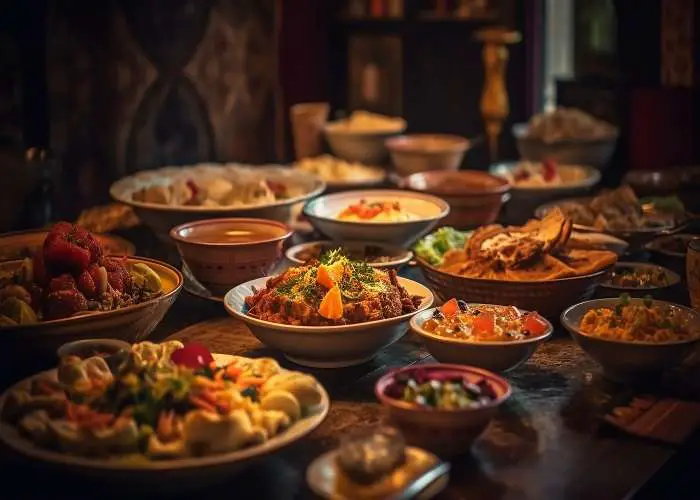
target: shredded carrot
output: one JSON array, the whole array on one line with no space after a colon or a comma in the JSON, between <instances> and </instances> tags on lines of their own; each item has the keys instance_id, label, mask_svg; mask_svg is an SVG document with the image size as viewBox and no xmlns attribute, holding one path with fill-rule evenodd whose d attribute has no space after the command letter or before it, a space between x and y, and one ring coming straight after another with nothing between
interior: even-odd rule
<instances>
[{"instance_id":1,"label":"shredded carrot","mask_svg":"<svg viewBox=\"0 0 700 500\"><path fill-rule=\"evenodd\" d=\"M237 382L239 386L260 386L264 384L266 380L264 377L246 376L240 378Z\"/></svg>"},{"instance_id":2,"label":"shredded carrot","mask_svg":"<svg viewBox=\"0 0 700 500\"><path fill-rule=\"evenodd\" d=\"M225 368L225 372L228 377L235 380L236 379L241 375L242 371L240 368L232 364L230 364Z\"/></svg>"},{"instance_id":3,"label":"shredded carrot","mask_svg":"<svg viewBox=\"0 0 700 500\"><path fill-rule=\"evenodd\" d=\"M199 396L190 395L189 400L193 405L199 408L212 412L216 413L216 407L210 403L198 397Z\"/></svg>"}]
</instances>

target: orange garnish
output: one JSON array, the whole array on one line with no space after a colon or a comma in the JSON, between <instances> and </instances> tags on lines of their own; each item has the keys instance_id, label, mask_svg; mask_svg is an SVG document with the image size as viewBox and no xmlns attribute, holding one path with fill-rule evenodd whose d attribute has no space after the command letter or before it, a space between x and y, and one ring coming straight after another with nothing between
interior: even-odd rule
<instances>
[{"instance_id":1,"label":"orange garnish","mask_svg":"<svg viewBox=\"0 0 700 500\"><path fill-rule=\"evenodd\" d=\"M321 316L327 319L338 320L343 317L343 306L340 288L335 284L325 295L322 300L318 311Z\"/></svg>"}]
</instances>

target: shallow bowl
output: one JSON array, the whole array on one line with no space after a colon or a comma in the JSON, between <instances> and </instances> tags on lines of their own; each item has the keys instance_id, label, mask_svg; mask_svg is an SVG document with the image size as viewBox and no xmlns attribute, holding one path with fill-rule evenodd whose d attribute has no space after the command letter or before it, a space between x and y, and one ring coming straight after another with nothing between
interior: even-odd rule
<instances>
[{"instance_id":1,"label":"shallow bowl","mask_svg":"<svg viewBox=\"0 0 700 500\"><path fill-rule=\"evenodd\" d=\"M410 323L411 330L419 336L430 354L440 362L454 364L469 365L497 372L506 372L517 368L526 362L536 350L538 345L546 340L552 335L553 327L547 320L547 331L538 337L522 340L471 342L442 336L426 331L423 327L424 322L431 318L436 308L431 308L413 317ZM480 304L470 304L475 306Z\"/></svg>"},{"instance_id":2,"label":"shallow bowl","mask_svg":"<svg viewBox=\"0 0 700 500\"><path fill-rule=\"evenodd\" d=\"M389 152L396 171L401 177L421 172L436 170L442 170L455 171L459 169L466 152L471 146L470 140L459 136L444 134L414 134L410 135L402 135L390 138L384 141Z\"/></svg>"},{"instance_id":3,"label":"shallow bowl","mask_svg":"<svg viewBox=\"0 0 700 500\"><path fill-rule=\"evenodd\" d=\"M291 229L283 223L271 220L242 218L201 220L177 226L170 231L170 236L175 242L182 259L193 276L200 284L213 293L222 295L238 284L268 275L281 260L283 244L292 234ZM242 235L251 234L260 235L259 239L252 241L223 241L227 235Z\"/></svg>"},{"instance_id":4,"label":"shallow bowl","mask_svg":"<svg viewBox=\"0 0 700 500\"><path fill-rule=\"evenodd\" d=\"M640 287L622 286L613 284L607 279L603 280L600 284L595 294L597 298L618 298L621 294L626 293L632 297L643 298L648 295L657 299L670 299L672 294L679 284L681 279L678 274L664 267L652 264L633 262L619 262L613 267L612 272L623 269L644 270L659 272L663 272L667 279L667 284L660 286L652 286Z\"/></svg>"},{"instance_id":5,"label":"shallow bowl","mask_svg":"<svg viewBox=\"0 0 700 500\"><path fill-rule=\"evenodd\" d=\"M450 207L450 212L440 223L459 229L470 229L495 222L503 205L510 197L510 187L507 181L484 172L466 170L457 172L435 171L414 174L404 179L402 186L408 189L429 194L438 197L448 203Z\"/></svg>"},{"instance_id":6,"label":"shallow bowl","mask_svg":"<svg viewBox=\"0 0 700 500\"><path fill-rule=\"evenodd\" d=\"M561 314L561 322L584 351L603 368L604 375L613 380L623 382L631 382L660 376L666 371L678 365L697 348L700 338L666 343L635 342L595 337L582 333L579 327L581 319L587 311L595 308L613 306L618 303L618 299L607 298L586 301L570 307ZM655 301L656 304L676 308L689 318L690 328L700 329L700 314L686 307L663 301ZM633 298L632 303L641 303L643 299Z\"/></svg>"},{"instance_id":7,"label":"shallow bowl","mask_svg":"<svg viewBox=\"0 0 700 500\"><path fill-rule=\"evenodd\" d=\"M687 248L691 241L700 239L700 235L684 233L677 233L656 238L646 244L644 248L650 252L652 260L659 265L669 268L681 276L685 276L686 270L686 264ZM679 243L678 247L670 244L677 240Z\"/></svg>"},{"instance_id":8,"label":"shallow bowl","mask_svg":"<svg viewBox=\"0 0 700 500\"><path fill-rule=\"evenodd\" d=\"M386 374L378 380L375 386L375 394L387 412L390 421L401 430L409 444L432 451L442 456L451 456L468 452L475 439L483 432L497 412L499 406L508 399L511 393L510 384L503 378L486 370L470 366L445 364L424 364L396 369ZM395 382L397 376L411 373L419 370L430 372L449 372L466 377L473 383L483 379L488 380L496 393L497 398L489 404L473 408L458 410L442 410L418 407L410 403L389 397L386 392Z\"/></svg>"},{"instance_id":9,"label":"shallow bowl","mask_svg":"<svg viewBox=\"0 0 700 500\"><path fill-rule=\"evenodd\" d=\"M382 242L404 247L408 247L435 227L450 211L449 205L443 200L437 197L421 193L398 190L363 190L329 194L312 200L305 205L303 212L315 229L324 234L334 241L363 241ZM362 199L372 202L398 201L403 209L415 215L416 219L396 222L379 222L343 221L336 218L338 214L352 204L358 203Z\"/></svg>"},{"instance_id":10,"label":"shallow bowl","mask_svg":"<svg viewBox=\"0 0 700 500\"><path fill-rule=\"evenodd\" d=\"M333 155L348 161L354 161L372 165L380 165L385 163L388 158L388 151L384 142L390 137L400 134L406 129L407 123L402 119L397 119L395 127L387 130L371 131L353 130L343 126L344 120L329 122L324 128L324 136Z\"/></svg>"},{"instance_id":11,"label":"shallow bowl","mask_svg":"<svg viewBox=\"0 0 700 500\"><path fill-rule=\"evenodd\" d=\"M245 323L256 338L268 346L282 351L291 361L304 366L323 368L332 368L356 365L370 360L381 350L401 338L407 330L408 322L412 316L432 305L433 296L430 290L416 282L398 276L398 282L412 295L418 295L423 299L416 312L411 313L388 319L338 326L308 326L290 325L261 320L248 315L245 298L253 294L255 290L264 289L269 278L262 278L239 285L226 294L224 304L229 314Z\"/></svg>"}]
</instances>

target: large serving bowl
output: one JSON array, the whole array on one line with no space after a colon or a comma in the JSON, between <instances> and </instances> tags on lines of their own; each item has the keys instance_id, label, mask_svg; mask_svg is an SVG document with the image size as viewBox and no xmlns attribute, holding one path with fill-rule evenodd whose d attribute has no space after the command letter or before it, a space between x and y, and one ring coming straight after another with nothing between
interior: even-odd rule
<instances>
[{"instance_id":1,"label":"large serving bowl","mask_svg":"<svg viewBox=\"0 0 700 500\"><path fill-rule=\"evenodd\" d=\"M5 352L53 356L57 349L63 344L71 341L94 338L112 338L135 342L145 340L160 322L177 297L183 284L183 276L177 269L163 262L141 257L127 257L128 264L144 263L159 275L164 289L162 294L145 302L113 310L30 324L2 328L0 332L2 336ZM0 264L0 274L12 273L21 266L22 261L7 261Z\"/></svg>"},{"instance_id":2,"label":"large serving bowl","mask_svg":"<svg viewBox=\"0 0 700 500\"><path fill-rule=\"evenodd\" d=\"M388 269L397 268L409 262L413 256L413 252L394 245L370 242L349 241L340 243L329 241L317 241L303 243L289 248L285 254L288 260L297 265L304 265L308 259L307 255L316 257L325 251L341 248L352 260L366 261L370 267L381 269ZM367 256L381 256L385 258L380 261L373 261Z\"/></svg>"},{"instance_id":3,"label":"large serving bowl","mask_svg":"<svg viewBox=\"0 0 700 500\"><path fill-rule=\"evenodd\" d=\"M432 451L443 456L450 456L468 452L473 442L486 428L497 412L499 406L508 399L511 393L510 384L503 378L486 370L470 366L443 364L424 364L397 369L388 373L378 380L375 386L375 394L386 410L390 421L400 429L409 444ZM488 381L498 396L493 402L474 408L458 410L442 410L418 407L410 403L389 397L386 392L396 381L396 377L403 374L409 374L418 370L454 373L457 376L462 376L473 382L483 379Z\"/></svg>"},{"instance_id":4,"label":"large serving bowl","mask_svg":"<svg viewBox=\"0 0 700 500\"><path fill-rule=\"evenodd\" d=\"M546 142L538 138L528 137L527 132L529 126L525 123L514 124L512 130L520 156L525 160L534 161L554 160L563 164L590 165L602 171L607 167L615 151L619 134L615 134L605 138L590 140L578 140L570 139L553 142Z\"/></svg>"},{"instance_id":5,"label":"large serving bowl","mask_svg":"<svg viewBox=\"0 0 700 500\"><path fill-rule=\"evenodd\" d=\"M542 335L524 340L471 342L455 338L446 337L429 332L423 328L424 322L433 316L436 308L432 308L418 314L411 319L410 326L411 330L419 336L430 354L440 362L447 363L473 366L497 372L505 372L515 369L527 361L535 351L538 345L550 337L553 331L552 325L547 320L547 330ZM475 307L481 304L468 304Z\"/></svg>"},{"instance_id":6,"label":"large serving bowl","mask_svg":"<svg viewBox=\"0 0 700 500\"><path fill-rule=\"evenodd\" d=\"M319 426L328 414L331 403L327 392L319 383L322 399L313 411L284 431L257 445L230 452L207 456L162 460L112 460L96 457L89 458L62 453L37 446L13 426L4 421L0 421L0 442L15 454L56 471L90 479L102 486L106 484L119 491L133 493L139 498L144 492L152 494L175 494L205 485L216 484L267 456L278 452L298 442ZM10 391L25 387L37 378L47 374L41 373L18 383L0 396L0 414L2 414L7 396ZM232 356L213 354L217 363L224 364L231 362ZM55 377L56 370L51 370L50 374Z\"/></svg>"},{"instance_id":7,"label":"large serving bowl","mask_svg":"<svg viewBox=\"0 0 700 500\"><path fill-rule=\"evenodd\" d=\"M33 230L29 231L13 232L0 234L0 261L20 259L28 255L33 254L43 247L44 242L49 232L48 230ZM135 254L135 248L133 244L117 236L106 234L93 233L93 235L102 248L105 254L112 255L125 255L130 256Z\"/></svg>"},{"instance_id":8,"label":"large serving bowl","mask_svg":"<svg viewBox=\"0 0 700 500\"><path fill-rule=\"evenodd\" d=\"M495 222L503 205L510 197L510 187L507 181L484 172L467 170L458 172L440 171L433 171L414 174L404 179L402 186L408 189L429 194L441 198L449 204L450 212L441 222L441 224L454 227L458 229L470 229Z\"/></svg>"},{"instance_id":9,"label":"large serving bowl","mask_svg":"<svg viewBox=\"0 0 700 500\"><path fill-rule=\"evenodd\" d=\"M544 281L512 281L469 278L446 273L429 264L421 259L417 260L428 282L438 298L444 301L454 297L469 302L487 304L510 305L529 311L535 311L550 320L559 316L562 310L574 303L589 299L593 294L596 287L608 272L609 268L588 275Z\"/></svg>"},{"instance_id":10,"label":"large serving bowl","mask_svg":"<svg viewBox=\"0 0 700 500\"><path fill-rule=\"evenodd\" d=\"M586 301L570 307L561 314L561 322L584 351L603 368L604 373L608 378L622 382L629 382L661 375L667 370L678 365L697 348L700 339L695 339L663 343L635 342L595 337L582 333L579 326L582 317L591 309L612 306L618 303L620 299L607 298ZM656 304L676 308L689 318L691 328L700 329L700 314L686 307L663 301L655 301ZM633 298L631 303L641 303L644 299Z\"/></svg>"},{"instance_id":11,"label":"large serving bowl","mask_svg":"<svg viewBox=\"0 0 700 500\"><path fill-rule=\"evenodd\" d=\"M385 130L358 130L347 127L345 120L339 120L327 123L324 128L324 134L332 154L347 161L354 161L372 165L382 165L388 158L388 153L385 143L387 138L403 133L407 125L403 119L396 119L396 126Z\"/></svg>"},{"instance_id":12,"label":"large serving bowl","mask_svg":"<svg viewBox=\"0 0 700 500\"><path fill-rule=\"evenodd\" d=\"M638 251L647 243L656 238L683 227L684 222L677 226L670 223L668 224L634 229L608 230L603 230L588 226L574 224L574 229L582 231L598 232L606 233L621 239L629 243L630 247L630 251ZM565 207L572 204L585 203L589 202L592 198L584 197L579 198L571 198L559 200L544 204L536 208L535 213L536 217L542 218L555 207Z\"/></svg>"},{"instance_id":13,"label":"large serving bowl","mask_svg":"<svg viewBox=\"0 0 700 500\"><path fill-rule=\"evenodd\" d=\"M618 298L621 294L626 293L632 297L643 298L647 295L657 299L669 299L677 288L680 282L680 276L669 269L652 264L633 262L617 262L613 268L613 272L635 271L661 273L666 276L666 284L657 286L650 285L642 287L624 286L611 283L612 274L607 278L601 282L595 293L597 298Z\"/></svg>"},{"instance_id":14,"label":"large serving bowl","mask_svg":"<svg viewBox=\"0 0 700 500\"><path fill-rule=\"evenodd\" d=\"M291 228L280 222L262 219L238 218L227 218L196 221L177 226L170 231L170 236L175 242L183 261L196 280L207 289L218 295L222 295L238 284L268 275L282 258L282 250L284 243L292 234Z\"/></svg>"},{"instance_id":15,"label":"large serving bowl","mask_svg":"<svg viewBox=\"0 0 700 500\"><path fill-rule=\"evenodd\" d=\"M415 134L411 135L402 135L390 138L384 141L389 152L396 171L401 176L406 176L417 173L434 170L443 170L454 171L459 169L465 154L471 145L469 140L460 136L445 134Z\"/></svg>"},{"instance_id":16,"label":"large serving bowl","mask_svg":"<svg viewBox=\"0 0 700 500\"><path fill-rule=\"evenodd\" d=\"M570 197L582 196L601 181L601 172L591 166L562 164L557 166L558 173L562 180L562 184L555 185L525 186L513 184L510 191L511 198L505 209L505 215L510 223L521 223L531 218L535 209L542 204L555 200ZM519 162L506 162L492 165L489 169L489 173L506 179L509 173L518 167Z\"/></svg>"},{"instance_id":17,"label":"large serving bowl","mask_svg":"<svg viewBox=\"0 0 700 500\"><path fill-rule=\"evenodd\" d=\"M413 281L398 276L398 283L405 288L409 294L423 297L417 312L402 315L394 318L339 326L301 326L276 323L255 318L247 314L246 297L253 295L255 290L264 289L268 278L262 278L239 285L227 293L224 300L225 307L230 314L247 325L255 337L268 346L282 351L291 361L304 366L323 368L333 368L360 364L373 358L380 350L396 341L405 334L409 320L415 314L431 306L433 301L433 296L429 289Z\"/></svg>"},{"instance_id":18,"label":"large serving bowl","mask_svg":"<svg viewBox=\"0 0 700 500\"><path fill-rule=\"evenodd\" d=\"M235 217L247 217L269 219L285 222L289 222L292 206L305 201L321 193L325 188L325 183L313 175L294 169L277 166L264 166L254 167L256 172L263 173L268 180L294 187L301 193L286 199L264 204L234 207L230 206L215 207L201 206L169 205L141 202L133 200L133 194L139 190L147 187L172 183L175 178L184 176L196 179L198 175L213 175L219 169L231 167L242 169L242 165L233 165L219 166L208 164L190 167L166 167L159 169L139 172L133 175L120 179L111 186L110 191L112 198L133 208L137 216L163 240L170 242L168 234L172 227L197 220L205 219Z\"/></svg>"},{"instance_id":19,"label":"large serving bowl","mask_svg":"<svg viewBox=\"0 0 700 500\"><path fill-rule=\"evenodd\" d=\"M450 211L450 206L443 200L437 197L421 193L396 190L367 190L346 192L325 195L310 201L305 206L303 212L315 229L324 234L334 241L366 241L383 242L405 247L409 246L436 226ZM337 215L349 206L364 199L368 202L377 202L398 201L403 209L417 216L414 220L396 222L361 222L337 220Z\"/></svg>"}]
</instances>

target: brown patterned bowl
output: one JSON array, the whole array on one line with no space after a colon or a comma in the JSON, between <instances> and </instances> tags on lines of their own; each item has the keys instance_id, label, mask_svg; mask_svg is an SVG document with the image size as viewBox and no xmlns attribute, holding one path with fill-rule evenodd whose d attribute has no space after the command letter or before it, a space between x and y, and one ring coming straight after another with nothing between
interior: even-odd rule
<instances>
[{"instance_id":1,"label":"brown patterned bowl","mask_svg":"<svg viewBox=\"0 0 700 500\"><path fill-rule=\"evenodd\" d=\"M476 438L484 431L502 403L508 399L511 393L511 386L504 378L483 369L462 365L438 364L425 364L406 367L389 372L379 379L375 386L375 394L386 410L391 423L400 429L409 444L428 450L442 456L452 456L467 452ZM453 373L475 383L482 379L487 379L496 394L496 398L490 403L473 408L454 410L445 410L421 407L389 396L387 392L392 385L396 383L397 376L410 374L415 371Z\"/></svg>"},{"instance_id":2,"label":"brown patterned bowl","mask_svg":"<svg viewBox=\"0 0 700 500\"><path fill-rule=\"evenodd\" d=\"M419 264L428 282L438 298L444 301L454 297L468 302L489 304L512 305L520 309L537 312L548 319L556 319L563 310L573 304L589 299L598 285L613 266L588 275L544 281L535 281L523 282L469 278L446 273L432 266L421 259L417 259Z\"/></svg>"},{"instance_id":3,"label":"brown patterned bowl","mask_svg":"<svg viewBox=\"0 0 700 500\"><path fill-rule=\"evenodd\" d=\"M291 235L292 231L287 225L273 220L244 218L228 218L224 219L208 219L182 224L171 229L170 236L175 242L182 259L196 280L209 290L219 295L223 295L234 287L242 283L268 275L282 257L282 250L284 243Z\"/></svg>"},{"instance_id":4,"label":"brown patterned bowl","mask_svg":"<svg viewBox=\"0 0 700 500\"><path fill-rule=\"evenodd\" d=\"M450 213L441 221L442 225L450 226L460 229L472 229L479 226L493 223L497 218L503 205L510 197L510 186L507 180L484 172L466 170L464 171L431 171L414 174L409 176L403 180L402 187L436 196L447 202L450 207Z\"/></svg>"}]
</instances>

